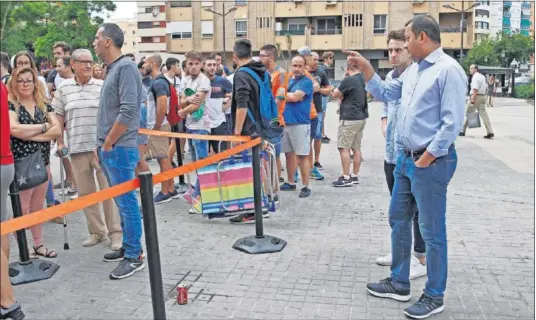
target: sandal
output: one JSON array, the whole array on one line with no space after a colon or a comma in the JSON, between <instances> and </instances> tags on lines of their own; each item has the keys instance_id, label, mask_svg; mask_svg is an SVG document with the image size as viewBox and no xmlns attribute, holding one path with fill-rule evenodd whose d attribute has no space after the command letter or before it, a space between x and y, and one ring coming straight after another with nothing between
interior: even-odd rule
<instances>
[{"instance_id":1,"label":"sandal","mask_svg":"<svg viewBox=\"0 0 536 320\"><path fill-rule=\"evenodd\" d=\"M57 253L53 250L48 251L50 250L47 248L43 246L45 245L41 245L37 247L33 247L34 251L36 255L48 258L55 258L57 257ZM42 248L46 249L44 254L38 251Z\"/></svg>"}]
</instances>

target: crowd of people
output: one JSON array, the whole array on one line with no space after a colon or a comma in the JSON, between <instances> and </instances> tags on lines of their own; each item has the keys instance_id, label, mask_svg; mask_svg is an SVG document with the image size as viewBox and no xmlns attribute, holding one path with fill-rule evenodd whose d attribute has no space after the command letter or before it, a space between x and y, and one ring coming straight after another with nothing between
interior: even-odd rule
<instances>
[{"instance_id":1,"label":"crowd of people","mask_svg":"<svg viewBox=\"0 0 536 320\"><path fill-rule=\"evenodd\" d=\"M137 61L134 56L120 53L125 37L117 24L105 23L99 27L93 45L94 51L103 64L95 64L91 52L83 48L73 50L64 42L56 43L52 49L56 59L56 69L43 78L39 77L33 56L27 52L17 53L12 61L2 52L2 90L1 139L2 199L6 199L11 177L16 176L20 188L23 215L42 209L45 198L48 205L56 205L49 166L51 153L60 155L66 175L67 194L83 196L97 191L96 179L101 190L135 178L137 173L149 170L146 160L155 158L162 173L176 166L176 144L167 137L138 135L140 127L162 132L174 131L202 135L263 135L258 122L263 116L261 108L262 79L268 74L282 135L274 144L281 191L297 191L300 178L299 199L312 196L310 179L324 180L320 158L322 142L329 142L324 130L328 96L337 101L339 119L337 145L341 161L341 176L331 184L336 188L359 184L363 132L369 116L367 93L382 103L382 115L379 123L385 138L385 176L391 197L389 220L391 228L391 254L377 258L378 265L391 265L391 275L386 279L366 285L370 295L404 301L410 301L410 279L428 275L423 295L403 312L409 317L421 319L442 311L447 277L446 202L447 187L456 169L457 159L454 140L463 130L467 80L461 65L442 51L439 25L433 17L424 14L409 21L404 29L390 31L386 45L393 68L384 82L375 72L369 61L355 51L348 51L345 77L338 88L332 88L325 69L333 64L333 52L323 54L324 65L319 64L320 55L306 47L300 48L285 71L280 65L276 46L269 44L263 46L258 57L253 57L251 41L242 38L234 43L232 72L225 66L219 53L204 57L200 52L188 52L183 62L171 57L164 62L159 54L152 54ZM104 255L104 261L120 263L109 273L112 279L124 279L145 268L141 237L142 231L140 210L135 190L103 203L104 220L98 204L85 209L89 235L82 245L91 246L110 238L111 252ZM6 264L10 253L6 238L2 238L2 318L22 314L9 285ZM48 179L27 187L12 165L34 155L41 161ZM196 139L180 139L181 151L187 146L193 162L231 147L225 143ZM200 198L199 182L188 192L181 194L172 180L164 181L154 200L157 205L181 198L190 203ZM43 244L42 225L31 227L34 253L51 259L58 254ZM473 76L469 108L482 104L481 91L484 85L478 76ZM230 218L231 223L254 222L254 213L243 213ZM181 121L174 126L170 122L175 100ZM2 222L7 219L7 208L2 200ZM284 169L280 157L281 152L286 156ZM57 151L51 152L53 141Z\"/></svg>"}]
</instances>

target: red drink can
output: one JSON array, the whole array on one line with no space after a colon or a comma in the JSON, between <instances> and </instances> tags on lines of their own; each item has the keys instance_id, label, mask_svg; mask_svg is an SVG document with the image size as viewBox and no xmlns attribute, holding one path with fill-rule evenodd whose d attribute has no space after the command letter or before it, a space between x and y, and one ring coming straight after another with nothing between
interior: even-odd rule
<instances>
[{"instance_id":1,"label":"red drink can","mask_svg":"<svg viewBox=\"0 0 536 320\"><path fill-rule=\"evenodd\" d=\"M184 285L179 285L177 288L177 303L180 305L184 305L188 303L188 288Z\"/></svg>"}]
</instances>

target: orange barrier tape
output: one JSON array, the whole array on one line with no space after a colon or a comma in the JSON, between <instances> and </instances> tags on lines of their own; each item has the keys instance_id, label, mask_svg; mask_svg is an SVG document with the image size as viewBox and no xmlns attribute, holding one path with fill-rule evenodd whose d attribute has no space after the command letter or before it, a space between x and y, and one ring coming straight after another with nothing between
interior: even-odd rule
<instances>
[{"instance_id":1,"label":"orange barrier tape","mask_svg":"<svg viewBox=\"0 0 536 320\"><path fill-rule=\"evenodd\" d=\"M218 141L239 142L244 142L251 141L251 137L245 136L240 136L228 135L224 136L208 135L181 133L166 132L144 129L139 129L139 134L143 134L148 135L174 138L182 138L202 140L214 140Z\"/></svg>"},{"instance_id":2,"label":"orange barrier tape","mask_svg":"<svg viewBox=\"0 0 536 320\"><path fill-rule=\"evenodd\" d=\"M76 199L59 205L48 208L0 223L0 234L4 235L45 222L82 209L139 188L139 180L138 178L114 186ZM227 158L261 143L261 138L256 139L234 147L230 149L203 159L185 165L153 176L153 183L156 184L176 177L201 168L216 162Z\"/></svg>"}]
</instances>

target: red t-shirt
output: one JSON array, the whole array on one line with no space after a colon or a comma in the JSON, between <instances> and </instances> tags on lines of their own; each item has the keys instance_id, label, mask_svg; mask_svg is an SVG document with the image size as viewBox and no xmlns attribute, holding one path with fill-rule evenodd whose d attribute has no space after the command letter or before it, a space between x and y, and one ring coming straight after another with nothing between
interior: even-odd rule
<instances>
[{"instance_id":1,"label":"red t-shirt","mask_svg":"<svg viewBox=\"0 0 536 320\"><path fill-rule=\"evenodd\" d=\"M8 106L8 92L6 86L1 82L0 103L0 165L6 165L13 164L14 161L10 146L10 126Z\"/></svg>"}]
</instances>

